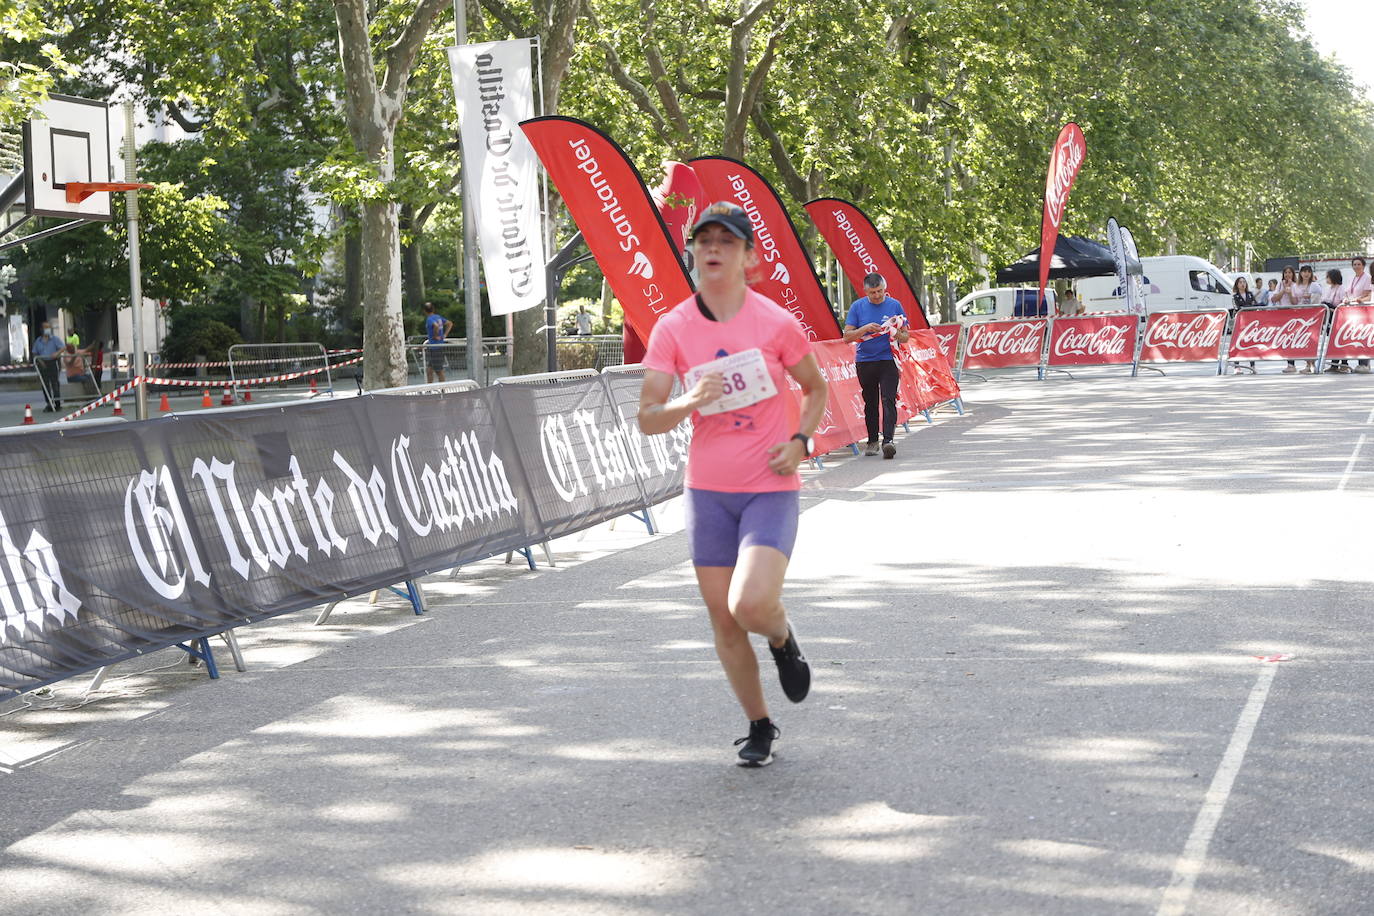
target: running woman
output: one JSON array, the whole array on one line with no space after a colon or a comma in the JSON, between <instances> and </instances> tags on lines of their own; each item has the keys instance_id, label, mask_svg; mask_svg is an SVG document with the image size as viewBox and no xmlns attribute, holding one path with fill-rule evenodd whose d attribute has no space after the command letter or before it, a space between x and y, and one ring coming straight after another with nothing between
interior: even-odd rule
<instances>
[{"instance_id":1,"label":"running woman","mask_svg":"<svg viewBox=\"0 0 1374 916\"><path fill-rule=\"evenodd\" d=\"M780 599L798 523L799 462L814 453L813 434L825 410L827 388L803 331L786 310L746 286L746 272L757 264L751 223L743 208L724 201L708 207L692 229L691 238L699 275L699 292L670 311L655 325L648 343L638 425L645 434L665 433L691 415L694 429L686 472L685 502L688 539L699 588L711 620L717 654L749 724L749 735L736 741L740 765L756 767L772 763L772 747L780 732L769 715L750 633L767 638L785 696L794 703L803 701L810 689L811 673ZM800 417L788 391L786 373L796 380L803 393ZM681 375L688 390L673 399L674 378Z\"/></svg>"}]
</instances>

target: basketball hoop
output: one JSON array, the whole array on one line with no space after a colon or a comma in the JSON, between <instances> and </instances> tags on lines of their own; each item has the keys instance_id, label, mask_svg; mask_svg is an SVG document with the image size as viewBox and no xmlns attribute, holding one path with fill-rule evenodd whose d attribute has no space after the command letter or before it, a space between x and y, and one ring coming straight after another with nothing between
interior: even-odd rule
<instances>
[{"instance_id":1,"label":"basketball hoop","mask_svg":"<svg viewBox=\"0 0 1374 916\"><path fill-rule=\"evenodd\" d=\"M70 181L65 183L65 195L67 203L76 204L81 203L93 194L99 192L117 192L152 188L152 184L129 182L88 182Z\"/></svg>"}]
</instances>

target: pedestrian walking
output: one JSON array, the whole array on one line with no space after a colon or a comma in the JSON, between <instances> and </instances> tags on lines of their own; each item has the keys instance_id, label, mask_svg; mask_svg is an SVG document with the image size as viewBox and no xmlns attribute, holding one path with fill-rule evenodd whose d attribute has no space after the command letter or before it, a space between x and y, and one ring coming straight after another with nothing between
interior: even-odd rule
<instances>
[{"instance_id":1,"label":"pedestrian walking","mask_svg":"<svg viewBox=\"0 0 1374 916\"><path fill-rule=\"evenodd\" d=\"M716 651L735 695L749 721L748 735L736 741L740 766L767 766L780 733L767 708L750 633L766 637L786 698L800 703L810 690L811 672L780 597L798 523L799 462L816 451L812 436L824 412L828 389L801 327L782 306L746 287L746 272L757 264L752 226L746 211L730 202L708 206L692 229L691 240L700 279L698 294L679 303L655 324L648 343L638 422L644 434L667 433L690 416L693 426L684 491L688 542L699 588L712 625ZM803 390L800 415L788 391L789 374ZM682 377L686 392L672 398L675 377Z\"/></svg>"},{"instance_id":2,"label":"pedestrian walking","mask_svg":"<svg viewBox=\"0 0 1374 916\"><path fill-rule=\"evenodd\" d=\"M427 382L446 381L445 373L446 365L444 350L444 343L452 329L453 323L437 314L433 303L427 301L422 305L426 316L424 323L426 338L425 354L426 358L426 374Z\"/></svg>"},{"instance_id":3,"label":"pedestrian walking","mask_svg":"<svg viewBox=\"0 0 1374 916\"><path fill-rule=\"evenodd\" d=\"M59 373L61 368L60 359L64 346L59 336L55 335L49 322L44 321L31 349L37 368L46 403L42 412L51 412L62 408Z\"/></svg>"},{"instance_id":4,"label":"pedestrian walking","mask_svg":"<svg viewBox=\"0 0 1374 916\"><path fill-rule=\"evenodd\" d=\"M846 343L856 343L856 370L863 397L867 437L865 456L876 456L879 452L879 407L881 403L882 456L887 460L895 456L896 395L900 376L891 345L892 341L905 344L909 337L905 311L901 304L887 294L887 283L880 273L870 273L864 280L865 296L852 303L847 314L843 338Z\"/></svg>"}]
</instances>

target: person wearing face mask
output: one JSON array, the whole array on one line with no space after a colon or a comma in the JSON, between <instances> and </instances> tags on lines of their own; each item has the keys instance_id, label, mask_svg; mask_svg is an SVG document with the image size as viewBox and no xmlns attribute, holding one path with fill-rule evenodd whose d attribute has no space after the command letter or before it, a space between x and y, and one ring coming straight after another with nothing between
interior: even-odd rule
<instances>
[{"instance_id":1,"label":"person wearing face mask","mask_svg":"<svg viewBox=\"0 0 1374 916\"><path fill-rule=\"evenodd\" d=\"M46 321L42 323L40 332L31 349L40 377L46 404L42 412L53 412L61 408L59 372L60 368L60 357L64 350L64 346L60 338L54 333L50 323Z\"/></svg>"}]
</instances>

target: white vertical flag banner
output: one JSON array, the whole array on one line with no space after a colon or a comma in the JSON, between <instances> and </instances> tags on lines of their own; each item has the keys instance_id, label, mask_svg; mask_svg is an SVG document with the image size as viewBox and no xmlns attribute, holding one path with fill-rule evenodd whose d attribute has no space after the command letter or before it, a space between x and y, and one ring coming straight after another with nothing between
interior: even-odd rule
<instances>
[{"instance_id":1,"label":"white vertical flag banner","mask_svg":"<svg viewBox=\"0 0 1374 916\"><path fill-rule=\"evenodd\" d=\"M1143 264L1140 260L1136 244L1129 229L1121 226L1120 232L1133 298L1131 302L1131 310L1138 314L1147 314L1146 294L1143 281Z\"/></svg>"},{"instance_id":2,"label":"white vertical flag banner","mask_svg":"<svg viewBox=\"0 0 1374 916\"><path fill-rule=\"evenodd\" d=\"M504 315L542 304L546 296L545 255L540 223L538 159L518 124L534 116L531 46L527 39L455 46L448 49L460 125L464 173L464 193L474 192L473 208L492 315Z\"/></svg>"}]
</instances>

